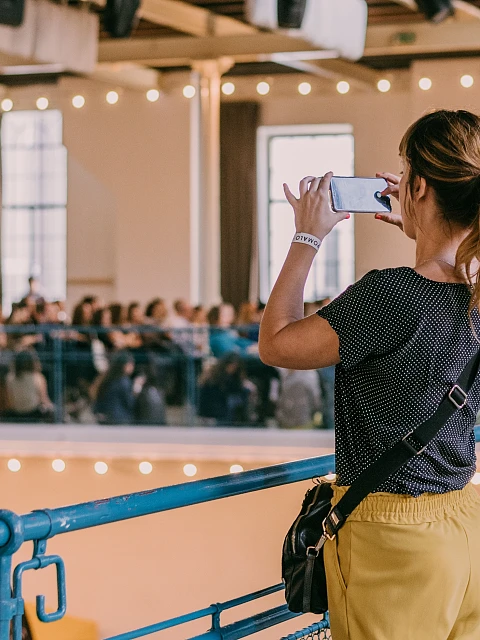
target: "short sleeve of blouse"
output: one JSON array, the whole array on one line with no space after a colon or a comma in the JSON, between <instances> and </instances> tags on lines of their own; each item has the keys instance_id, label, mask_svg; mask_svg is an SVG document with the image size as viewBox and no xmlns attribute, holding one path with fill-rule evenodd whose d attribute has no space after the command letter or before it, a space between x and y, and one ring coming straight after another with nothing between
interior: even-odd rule
<instances>
[{"instance_id":1,"label":"short sleeve of blouse","mask_svg":"<svg viewBox=\"0 0 480 640\"><path fill-rule=\"evenodd\" d=\"M349 287L328 305L317 312L319 316L327 320L338 336L340 345L339 352L342 365L347 369L352 368L370 356L378 356L392 351L400 345L404 344L415 331L415 320L405 307L405 291L395 274L395 269L381 271L377 270L371 271L357 282Z\"/></svg>"}]
</instances>

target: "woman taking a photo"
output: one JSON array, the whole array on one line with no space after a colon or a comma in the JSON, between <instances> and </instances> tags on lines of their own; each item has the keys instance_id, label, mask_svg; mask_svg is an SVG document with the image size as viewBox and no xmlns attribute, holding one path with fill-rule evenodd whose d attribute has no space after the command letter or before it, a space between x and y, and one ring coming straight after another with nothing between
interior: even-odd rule
<instances>
[{"instance_id":1,"label":"woman taking a photo","mask_svg":"<svg viewBox=\"0 0 480 640\"><path fill-rule=\"evenodd\" d=\"M383 194L391 194L400 200L401 215L383 215L376 218L397 225L416 245L416 266L371 271L318 313L303 319L303 288L317 249L299 242L293 242L265 311L260 333L260 356L267 364L294 369L315 369L336 364L336 480L332 505L336 505L356 478L386 450L435 413L463 369L480 347L480 280L478 272L480 253L480 118L466 111L438 111L422 117L408 129L399 146L403 175L377 174L389 182ZM480 401L480 387L478 379L471 388L466 405L455 412L431 443L359 504L333 540L328 540L324 549L332 636L333 640L458 640L477 640L480 636L480 498L470 481L476 470L474 424ZM309 234L321 240L349 214L333 213L329 203L330 173L321 178L309 176L301 181L298 200L285 184L285 194L294 211L297 233Z\"/></svg>"}]
</instances>

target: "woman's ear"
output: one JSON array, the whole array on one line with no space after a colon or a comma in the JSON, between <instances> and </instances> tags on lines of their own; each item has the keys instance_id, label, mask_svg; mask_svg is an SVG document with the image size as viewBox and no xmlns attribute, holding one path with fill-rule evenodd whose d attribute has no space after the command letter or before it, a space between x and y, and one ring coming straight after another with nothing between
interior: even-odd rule
<instances>
[{"instance_id":1,"label":"woman's ear","mask_svg":"<svg viewBox=\"0 0 480 640\"><path fill-rule=\"evenodd\" d=\"M427 189L427 184L425 178L417 176L415 179L414 184L414 196L415 200L418 200L424 197L425 197Z\"/></svg>"}]
</instances>

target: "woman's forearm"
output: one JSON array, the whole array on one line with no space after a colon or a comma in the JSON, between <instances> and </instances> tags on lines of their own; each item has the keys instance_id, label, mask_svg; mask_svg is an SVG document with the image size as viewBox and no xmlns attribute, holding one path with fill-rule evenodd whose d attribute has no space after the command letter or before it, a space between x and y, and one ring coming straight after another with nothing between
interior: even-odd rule
<instances>
[{"instance_id":1,"label":"woman's forearm","mask_svg":"<svg viewBox=\"0 0 480 640\"><path fill-rule=\"evenodd\" d=\"M265 309L261 324L259 341L260 349L263 342L268 342L280 331L289 324L304 318L304 288L316 251L308 245L297 243L292 243L284 264L273 289Z\"/></svg>"}]
</instances>

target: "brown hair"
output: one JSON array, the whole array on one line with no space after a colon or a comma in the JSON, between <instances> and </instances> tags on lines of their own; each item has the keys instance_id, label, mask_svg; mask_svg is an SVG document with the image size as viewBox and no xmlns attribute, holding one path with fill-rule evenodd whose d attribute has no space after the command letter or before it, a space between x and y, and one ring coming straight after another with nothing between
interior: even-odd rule
<instances>
[{"instance_id":1,"label":"brown hair","mask_svg":"<svg viewBox=\"0 0 480 640\"><path fill-rule=\"evenodd\" d=\"M411 203L416 178L423 178L434 191L437 203L445 221L449 224L458 226L471 230L457 250L456 259L456 269L465 273L472 290L470 305L470 311L475 307L480 308L480 276L478 268L472 274L471 267L473 261L480 258L480 118L473 113L463 110L454 111L439 110L422 117L410 126L402 138L399 149L400 154L405 162L408 177L406 211L407 215L411 215Z\"/></svg>"}]
</instances>

